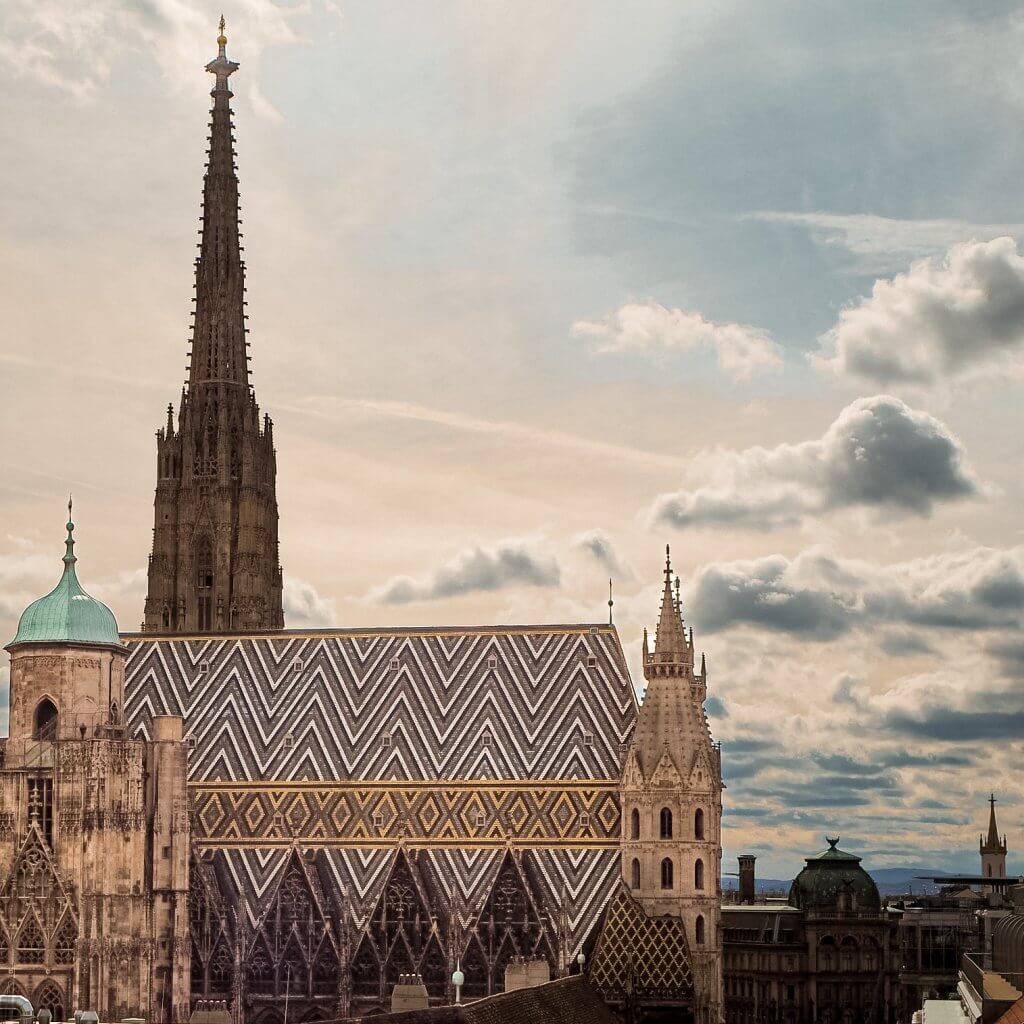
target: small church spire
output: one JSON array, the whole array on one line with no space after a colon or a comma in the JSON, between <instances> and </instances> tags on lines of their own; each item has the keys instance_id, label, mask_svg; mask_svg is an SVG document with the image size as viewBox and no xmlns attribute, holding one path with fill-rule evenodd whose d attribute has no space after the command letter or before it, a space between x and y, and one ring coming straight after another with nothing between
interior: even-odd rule
<instances>
[{"instance_id":1,"label":"small church spire","mask_svg":"<svg viewBox=\"0 0 1024 1024\"><path fill-rule=\"evenodd\" d=\"M984 845L984 851L998 852L1001 847L996 818L995 805L997 800L992 792L989 799L990 811L987 839Z\"/></svg>"}]
</instances>

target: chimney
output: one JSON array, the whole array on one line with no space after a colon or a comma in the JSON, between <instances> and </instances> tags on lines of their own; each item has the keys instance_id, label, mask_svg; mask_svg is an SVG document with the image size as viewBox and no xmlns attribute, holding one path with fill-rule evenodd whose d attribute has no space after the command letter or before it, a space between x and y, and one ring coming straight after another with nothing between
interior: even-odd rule
<instances>
[{"instance_id":1,"label":"chimney","mask_svg":"<svg viewBox=\"0 0 1024 1024\"><path fill-rule=\"evenodd\" d=\"M757 858L753 855L747 854L738 856L739 872L739 903L744 904L754 904L756 895L755 874L755 862Z\"/></svg>"}]
</instances>

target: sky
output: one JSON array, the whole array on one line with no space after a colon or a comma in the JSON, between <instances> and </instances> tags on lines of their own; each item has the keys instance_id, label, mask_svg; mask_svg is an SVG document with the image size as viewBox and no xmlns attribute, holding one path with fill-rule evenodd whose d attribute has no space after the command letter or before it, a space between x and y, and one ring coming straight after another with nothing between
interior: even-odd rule
<instances>
[{"instance_id":1,"label":"sky","mask_svg":"<svg viewBox=\"0 0 1024 1024\"><path fill-rule=\"evenodd\" d=\"M1012 2L783 0L390 2L386 0L225 0L229 56L242 66L232 79L256 397L274 420L288 626L601 622L612 575L617 624L638 690L641 629L656 623L665 543L681 578L686 617L708 659L710 724L723 745L726 871L750 851L766 876L786 877L835 834L870 867L912 865L972 871L992 789L1014 864L1024 864L1020 762L1024 724L1024 560L1021 401L1024 396L1024 260L1015 241L1024 223L1024 16ZM20 611L59 577L67 492L74 491L79 578L131 630L141 623L156 467L154 434L183 383L207 118L219 7L194 0L6 0L0 13L0 443L0 635L13 637Z\"/></svg>"}]
</instances>

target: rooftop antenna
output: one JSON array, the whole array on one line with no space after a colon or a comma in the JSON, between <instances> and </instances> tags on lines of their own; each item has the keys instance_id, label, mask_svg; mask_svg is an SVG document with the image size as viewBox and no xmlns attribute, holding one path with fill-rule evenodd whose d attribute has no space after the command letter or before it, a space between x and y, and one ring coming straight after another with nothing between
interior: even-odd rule
<instances>
[{"instance_id":1,"label":"rooftop antenna","mask_svg":"<svg viewBox=\"0 0 1024 1024\"><path fill-rule=\"evenodd\" d=\"M609 578L608 585L609 590L608 607L609 611L608 618L609 625L613 625L613 609L614 605L613 594L613 582L612 578Z\"/></svg>"}]
</instances>

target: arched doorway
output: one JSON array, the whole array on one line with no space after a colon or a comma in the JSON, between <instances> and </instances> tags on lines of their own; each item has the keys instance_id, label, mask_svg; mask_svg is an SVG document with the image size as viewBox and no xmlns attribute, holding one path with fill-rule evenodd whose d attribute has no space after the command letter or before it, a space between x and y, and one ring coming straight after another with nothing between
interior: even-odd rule
<instances>
[{"instance_id":1,"label":"arched doorway","mask_svg":"<svg viewBox=\"0 0 1024 1024\"><path fill-rule=\"evenodd\" d=\"M44 697L37 705L34 713L33 726L33 738L40 740L51 740L56 738L58 729L59 713L56 705L50 698Z\"/></svg>"}]
</instances>

